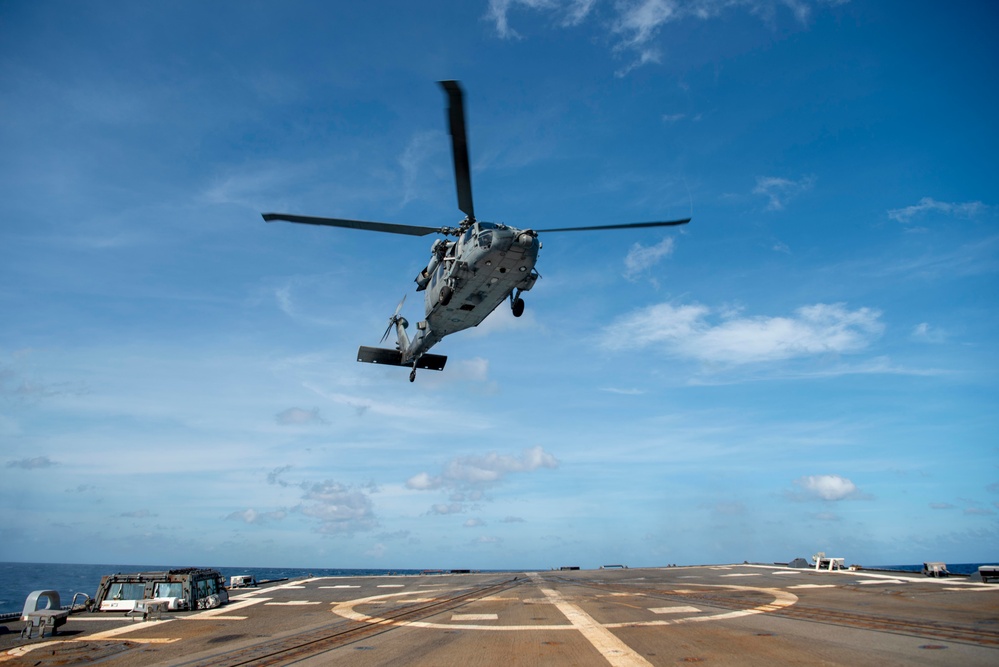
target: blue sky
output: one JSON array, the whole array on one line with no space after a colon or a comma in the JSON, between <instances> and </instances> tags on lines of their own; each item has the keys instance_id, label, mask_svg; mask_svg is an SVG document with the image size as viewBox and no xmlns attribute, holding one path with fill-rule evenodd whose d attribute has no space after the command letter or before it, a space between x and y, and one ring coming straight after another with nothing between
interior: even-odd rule
<instances>
[{"instance_id":1,"label":"blue sky","mask_svg":"<svg viewBox=\"0 0 999 667\"><path fill-rule=\"evenodd\" d=\"M863 564L988 561L999 548L999 471L997 389L999 232L996 10L974 3L729 0L479 0L471 2L30 2L0 1L0 528L0 560L322 567L497 568L788 560L820 551ZM477 329L448 337L433 351L450 356L447 369L408 381L406 370L355 363L357 345L375 345L396 305L428 259L431 239L262 222L260 212L272 211L445 226L458 222L440 78L464 82L477 218L536 228L694 217L686 228L543 235L538 280L520 320L501 307ZM410 295L402 315L419 320L421 300Z\"/></svg>"}]
</instances>

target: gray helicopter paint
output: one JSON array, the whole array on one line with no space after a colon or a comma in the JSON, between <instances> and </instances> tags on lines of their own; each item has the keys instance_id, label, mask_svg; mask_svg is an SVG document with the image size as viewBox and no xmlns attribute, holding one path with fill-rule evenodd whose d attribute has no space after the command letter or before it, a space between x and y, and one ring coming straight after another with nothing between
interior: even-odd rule
<instances>
[{"instance_id":1,"label":"gray helicopter paint","mask_svg":"<svg viewBox=\"0 0 999 667\"><path fill-rule=\"evenodd\" d=\"M437 270L433 288L427 290L425 301L427 329L424 340L430 339L435 343L445 336L478 325L501 303L509 298L514 290L529 291L539 277L534 269L540 245L534 234L503 226L487 227L479 222L457 244L457 257L447 258ZM447 305L440 304L440 292L445 285L451 285L454 291Z\"/></svg>"}]
</instances>

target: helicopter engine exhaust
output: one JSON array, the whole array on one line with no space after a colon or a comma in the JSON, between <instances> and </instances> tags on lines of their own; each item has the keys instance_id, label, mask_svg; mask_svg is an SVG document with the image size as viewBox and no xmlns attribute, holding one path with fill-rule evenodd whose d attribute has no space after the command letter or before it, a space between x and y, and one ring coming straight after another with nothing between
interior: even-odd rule
<instances>
[{"instance_id":1,"label":"helicopter engine exhaust","mask_svg":"<svg viewBox=\"0 0 999 667\"><path fill-rule=\"evenodd\" d=\"M524 248L530 248L536 242L537 234L531 230L525 230L516 236L515 243Z\"/></svg>"}]
</instances>

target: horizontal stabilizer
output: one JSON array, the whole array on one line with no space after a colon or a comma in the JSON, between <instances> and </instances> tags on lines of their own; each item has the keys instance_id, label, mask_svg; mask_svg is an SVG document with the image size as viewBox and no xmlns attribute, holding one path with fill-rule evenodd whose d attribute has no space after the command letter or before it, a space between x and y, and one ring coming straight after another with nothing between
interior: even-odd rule
<instances>
[{"instance_id":1,"label":"horizontal stabilizer","mask_svg":"<svg viewBox=\"0 0 999 667\"><path fill-rule=\"evenodd\" d=\"M390 349L360 346L357 361L385 365L410 367L411 364L402 364L402 356L399 351ZM424 354L416 361L416 368L439 371L444 369L447 359L445 355Z\"/></svg>"}]
</instances>

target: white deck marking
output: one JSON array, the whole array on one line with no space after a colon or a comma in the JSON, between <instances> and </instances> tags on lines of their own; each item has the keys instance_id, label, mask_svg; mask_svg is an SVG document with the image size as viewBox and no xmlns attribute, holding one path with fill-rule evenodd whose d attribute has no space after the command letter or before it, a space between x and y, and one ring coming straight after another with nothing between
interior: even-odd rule
<instances>
[{"instance_id":1,"label":"white deck marking","mask_svg":"<svg viewBox=\"0 0 999 667\"><path fill-rule=\"evenodd\" d=\"M185 617L178 617L186 620L220 619L220 617L227 616L232 612L255 604L267 602L273 599L268 597L259 597L257 598L242 599L235 603L231 603L214 609L207 610Z\"/></svg>"},{"instance_id":2,"label":"white deck marking","mask_svg":"<svg viewBox=\"0 0 999 667\"><path fill-rule=\"evenodd\" d=\"M821 588L825 588L836 587L836 584L801 584L799 585L789 586L788 589L800 589Z\"/></svg>"},{"instance_id":3,"label":"white deck marking","mask_svg":"<svg viewBox=\"0 0 999 667\"><path fill-rule=\"evenodd\" d=\"M451 621L475 621L498 620L498 614L478 614L470 613L468 614L452 614Z\"/></svg>"},{"instance_id":4,"label":"white deck marking","mask_svg":"<svg viewBox=\"0 0 999 667\"><path fill-rule=\"evenodd\" d=\"M728 574L718 575L721 577L752 577L761 576L761 573L734 573L732 574Z\"/></svg>"},{"instance_id":5,"label":"white deck marking","mask_svg":"<svg viewBox=\"0 0 999 667\"><path fill-rule=\"evenodd\" d=\"M685 613L700 613L701 611L699 608L691 606L677 606L673 607L668 607L650 608L649 611L656 614Z\"/></svg>"},{"instance_id":6,"label":"white deck marking","mask_svg":"<svg viewBox=\"0 0 999 667\"><path fill-rule=\"evenodd\" d=\"M296 606L317 605L321 603L317 601L291 600L293 601L275 602L267 602L265 606Z\"/></svg>"},{"instance_id":7,"label":"white deck marking","mask_svg":"<svg viewBox=\"0 0 999 667\"><path fill-rule=\"evenodd\" d=\"M358 589L361 587L358 585L337 585L333 586L320 586L319 589Z\"/></svg>"},{"instance_id":8,"label":"white deck marking","mask_svg":"<svg viewBox=\"0 0 999 667\"><path fill-rule=\"evenodd\" d=\"M904 584L908 582L897 579L869 579L867 580L858 580L856 583L863 585L878 584Z\"/></svg>"},{"instance_id":9,"label":"white deck marking","mask_svg":"<svg viewBox=\"0 0 999 667\"><path fill-rule=\"evenodd\" d=\"M424 621L403 621L384 618L359 611L355 607L362 606L379 606L411 593L396 592L339 602L333 602L331 612L345 618L371 624L453 631L457 629L496 632L556 631L581 631L576 622L585 625L585 618L598 627L602 627L581 610L574 614L575 621L568 624L538 624L516 625L462 623L447 623ZM703 588L720 588L738 591L761 592L773 596L773 601L753 608L713 615L701 612L695 615L684 615L647 621L634 621L602 624L604 629L664 626L739 618L744 616L769 612L795 604L799 600L794 594L775 588L760 588L732 585L710 586L691 584ZM550 597L533 599L523 598L523 604L555 604ZM578 609L561 597L560 602L570 611ZM692 589L675 589L671 593L678 594L696 592ZM623 662L618 664L629 667L644 664ZM534 578L539 587L545 583L535 574Z\"/></svg>"},{"instance_id":10,"label":"white deck marking","mask_svg":"<svg viewBox=\"0 0 999 667\"><path fill-rule=\"evenodd\" d=\"M382 585L377 585L377 588L402 588L405 586L402 584L380 584Z\"/></svg>"},{"instance_id":11,"label":"white deck marking","mask_svg":"<svg viewBox=\"0 0 999 667\"><path fill-rule=\"evenodd\" d=\"M579 607L566 601L559 592L552 589L541 588L541 591L546 597L593 646L614 667L652 667L650 663L607 629L598 623Z\"/></svg>"},{"instance_id":12,"label":"white deck marking","mask_svg":"<svg viewBox=\"0 0 999 667\"><path fill-rule=\"evenodd\" d=\"M89 636L89 639L101 639L108 638L127 633L139 629L143 629L169 622L169 620L160 620L156 621L146 621L97 633Z\"/></svg>"}]
</instances>

